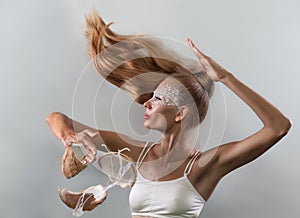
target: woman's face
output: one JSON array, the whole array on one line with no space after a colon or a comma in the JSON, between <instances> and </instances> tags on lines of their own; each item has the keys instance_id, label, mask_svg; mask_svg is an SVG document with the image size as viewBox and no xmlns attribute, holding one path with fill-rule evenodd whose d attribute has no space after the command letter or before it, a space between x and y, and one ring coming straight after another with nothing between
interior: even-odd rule
<instances>
[{"instance_id":1,"label":"woman's face","mask_svg":"<svg viewBox=\"0 0 300 218\"><path fill-rule=\"evenodd\" d=\"M178 123L176 121L176 117L178 113L178 109L181 100L180 97L180 92L176 85L175 80L171 78L167 78L162 81L153 93L152 98L145 102L144 105L146 109L144 117L144 125L146 128L155 129L164 132L168 130Z\"/></svg>"}]
</instances>

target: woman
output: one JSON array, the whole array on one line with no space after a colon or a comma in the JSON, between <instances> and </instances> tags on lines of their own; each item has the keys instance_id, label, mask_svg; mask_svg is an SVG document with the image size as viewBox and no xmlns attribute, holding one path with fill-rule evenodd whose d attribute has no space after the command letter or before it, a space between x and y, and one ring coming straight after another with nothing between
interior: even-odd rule
<instances>
[{"instance_id":1,"label":"woman","mask_svg":"<svg viewBox=\"0 0 300 218\"><path fill-rule=\"evenodd\" d=\"M282 114L279 110L258 94L240 81L231 73L220 66L211 58L203 54L189 38L187 42L199 60L199 65L166 49L157 40L140 35L133 35L125 36L114 33L104 21L95 12L87 18L87 28L86 35L89 41L89 54L97 71L108 81L124 90L139 103L145 106L144 127L161 131L162 136L159 142L152 143L135 140L125 135L111 131L97 130L72 120L62 113L55 112L49 115L46 119L51 129L64 145L68 146L73 142L82 142L89 151L88 155L81 161L86 164L94 162L97 149L102 149L101 144L104 143L112 152L127 147L131 151L123 151L136 162L137 172L137 181L132 188L129 198L133 218L152 217L198 217L205 203L209 198L220 180L227 174L259 157L287 134L291 126L290 120ZM263 123L263 127L253 134L241 140L223 144L218 147L205 151L200 151L191 142L192 130L204 120L207 112L209 99L213 92L213 82L220 82L226 86L244 101L257 115Z\"/></svg>"}]
</instances>

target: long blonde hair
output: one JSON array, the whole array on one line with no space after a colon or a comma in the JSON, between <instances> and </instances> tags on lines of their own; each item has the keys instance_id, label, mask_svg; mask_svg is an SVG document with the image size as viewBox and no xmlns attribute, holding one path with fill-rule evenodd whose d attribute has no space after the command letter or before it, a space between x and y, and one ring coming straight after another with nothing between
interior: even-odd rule
<instances>
[{"instance_id":1,"label":"long blonde hair","mask_svg":"<svg viewBox=\"0 0 300 218\"><path fill-rule=\"evenodd\" d=\"M88 53L97 72L101 74L106 80L127 92L136 102L142 104L151 97L152 92L161 81L168 76L176 77L188 90L196 103L199 116L199 120L194 125L202 122L207 112L209 100L213 93L214 87L214 83L205 72L200 71L199 64L193 59L184 57L169 49L156 37L139 34L131 35L121 35L114 32L110 29L112 22L107 25L94 9L93 13L86 15L86 20L87 24L85 32L86 37L89 43L89 49Z\"/></svg>"}]
</instances>

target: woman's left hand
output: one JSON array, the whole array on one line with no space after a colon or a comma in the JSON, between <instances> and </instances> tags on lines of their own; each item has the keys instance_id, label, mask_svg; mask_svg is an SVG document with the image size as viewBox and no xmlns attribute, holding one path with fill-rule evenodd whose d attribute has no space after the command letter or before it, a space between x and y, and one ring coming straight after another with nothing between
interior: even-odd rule
<instances>
[{"instance_id":1,"label":"woman's left hand","mask_svg":"<svg viewBox=\"0 0 300 218\"><path fill-rule=\"evenodd\" d=\"M199 63L203 68L211 79L214 81L219 81L225 78L229 73L228 71L218 64L211 58L207 56L198 49L194 44L191 39L188 38L187 40L189 45L193 51L196 56L198 57Z\"/></svg>"}]
</instances>

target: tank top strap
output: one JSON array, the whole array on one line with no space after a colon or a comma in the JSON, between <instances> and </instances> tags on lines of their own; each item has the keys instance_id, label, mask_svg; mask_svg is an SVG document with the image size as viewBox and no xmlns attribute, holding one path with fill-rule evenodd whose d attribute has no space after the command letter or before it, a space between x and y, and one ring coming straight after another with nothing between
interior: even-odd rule
<instances>
[{"instance_id":1,"label":"tank top strap","mask_svg":"<svg viewBox=\"0 0 300 218\"><path fill-rule=\"evenodd\" d=\"M149 142L150 141L147 141L144 147L139 156L136 164L137 168L138 169L141 165L141 164L149 151L156 143L151 144L153 145L148 146ZM146 149L146 153L145 151Z\"/></svg>"},{"instance_id":2,"label":"tank top strap","mask_svg":"<svg viewBox=\"0 0 300 218\"><path fill-rule=\"evenodd\" d=\"M184 174L185 176L189 174L191 170L193 165L197 158L201 153L199 149L198 151L196 151L194 155L190 160L187 165L184 171Z\"/></svg>"}]
</instances>

